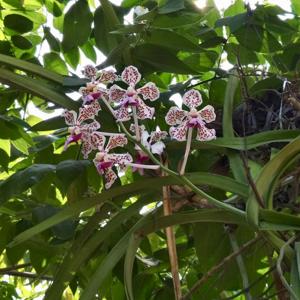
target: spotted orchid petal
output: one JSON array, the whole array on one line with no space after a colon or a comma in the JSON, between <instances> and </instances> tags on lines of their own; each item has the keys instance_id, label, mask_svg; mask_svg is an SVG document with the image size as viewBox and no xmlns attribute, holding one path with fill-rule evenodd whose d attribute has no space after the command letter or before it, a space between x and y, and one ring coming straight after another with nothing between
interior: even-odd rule
<instances>
[{"instance_id":1,"label":"spotted orchid petal","mask_svg":"<svg viewBox=\"0 0 300 300\"><path fill-rule=\"evenodd\" d=\"M112 169L113 168L108 168L104 171L105 183L105 188L108 189L112 186L116 179L118 178L116 174Z\"/></svg>"},{"instance_id":2,"label":"spotted orchid petal","mask_svg":"<svg viewBox=\"0 0 300 300\"><path fill-rule=\"evenodd\" d=\"M174 106L170 108L165 118L167 124L170 125L174 126L175 125L180 124L186 115L186 112L183 110L182 110L175 106Z\"/></svg>"},{"instance_id":3,"label":"spotted orchid petal","mask_svg":"<svg viewBox=\"0 0 300 300\"><path fill-rule=\"evenodd\" d=\"M166 131L152 131L150 137L150 141L151 143L155 143L161 141L161 140L166 138L168 134Z\"/></svg>"},{"instance_id":4,"label":"spotted orchid petal","mask_svg":"<svg viewBox=\"0 0 300 300\"><path fill-rule=\"evenodd\" d=\"M141 136L142 136L144 132L147 132L146 130L144 125L139 125L141 126L137 126L139 127L140 135ZM136 133L136 129L135 124L131 124L129 128L130 131L134 133ZM149 137L149 134L147 133L148 135Z\"/></svg>"},{"instance_id":5,"label":"spotted orchid petal","mask_svg":"<svg viewBox=\"0 0 300 300\"><path fill-rule=\"evenodd\" d=\"M118 134L110 137L108 143L106 147L106 151L108 152L112 149L113 149L117 147L124 147L128 142L127 138L122 134Z\"/></svg>"},{"instance_id":6,"label":"spotted orchid petal","mask_svg":"<svg viewBox=\"0 0 300 300\"><path fill-rule=\"evenodd\" d=\"M102 83L112 83L116 80L117 80L118 77L113 71L109 70L103 70L101 73L100 77L99 77L98 81Z\"/></svg>"},{"instance_id":7,"label":"spotted orchid petal","mask_svg":"<svg viewBox=\"0 0 300 300\"><path fill-rule=\"evenodd\" d=\"M97 149L101 151L102 150L104 149L105 140L106 140L105 136L99 132L95 131L90 135L90 139L91 145L93 149Z\"/></svg>"},{"instance_id":8,"label":"spotted orchid petal","mask_svg":"<svg viewBox=\"0 0 300 300\"><path fill-rule=\"evenodd\" d=\"M188 126L188 121L186 120L187 121L183 121L179 126L175 127L171 127L169 132L171 137L179 141L186 141L186 138Z\"/></svg>"},{"instance_id":9,"label":"spotted orchid petal","mask_svg":"<svg viewBox=\"0 0 300 300\"><path fill-rule=\"evenodd\" d=\"M148 100L154 101L158 99L160 95L159 89L157 87L154 83L150 82L149 82L142 87L137 90L137 93L142 95L144 100L150 99Z\"/></svg>"},{"instance_id":10,"label":"spotted orchid petal","mask_svg":"<svg viewBox=\"0 0 300 300\"><path fill-rule=\"evenodd\" d=\"M123 122L127 121L131 119L131 117L126 107L122 106L120 108L114 111L114 115L117 120Z\"/></svg>"},{"instance_id":11,"label":"spotted orchid petal","mask_svg":"<svg viewBox=\"0 0 300 300\"><path fill-rule=\"evenodd\" d=\"M83 75L87 78L91 79L91 80L96 78L97 74L97 70L94 66L90 65L86 65L82 71Z\"/></svg>"},{"instance_id":12,"label":"spotted orchid petal","mask_svg":"<svg viewBox=\"0 0 300 300\"><path fill-rule=\"evenodd\" d=\"M201 105L202 103L202 97L199 91L192 89L191 89L183 95L183 103L190 108L190 109L195 108Z\"/></svg>"},{"instance_id":13,"label":"spotted orchid petal","mask_svg":"<svg viewBox=\"0 0 300 300\"><path fill-rule=\"evenodd\" d=\"M69 126L74 126L76 124L77 114L75 111L71 110L72 111L65 111L63 114L63 115L65 119L65 123Z\"/></svg>"},{"instance_id":14,"label":"spotted orchid petal","mask_svg":"<svg viewBox=\"0 0 300 300\"><path fill-rule=\"evenodd\" d=\"M112 153L114 154L107 154L107 159L115 164L119 165L121 169L124 169L128 163L134 162L132 156L128 153L118 154Z\"/></svg>"},{"instance_id":15,"label":"spotted orchid petal","mask_svg":"<svg viewBox=\"0 0 300 300\"><path fill-rule=\"evenodd\" d=\"M199 141L209 141L215 139L216 139L216 134L215 129L209 129L205 126L201 126L201 127L197 129L197 134L196 139Z\"/></svg>"},{"instance_id":16,"label":"spotted orchid petal","mask_svg":"<svg viewBox=\"0 0 300 300\"><path fill-rule=\"evenodd\" d=\"M209 122L215 121L216 117L216 115L214 109L215 108L210 105L208 105L206 106L198 112L200 116L206 123L211 123Z\"/></svg>"},{"instance_id":17,"label":"spotted orchid petal","mask_svg":"<svg viewBox=\"0 0 300 300\"><path fill-rule=\"evenodd\" d=\"M129 66L125 68L121 75L122 81L126 83L130 86L134 87L141 79L141 75L136 67L133 66Z\"/></svg>"},{"instance_id":18,"label":"spotted orchid petal","mask_svg":"<svg viewBox=\"0 0 300 300\"><path fill-rule=\"evenodd\" d=\"M124 97L126 93L126 90L122 89L122 88L115 84L109 90L109 97L110 101L116 102L120 102Z\"/></svg>"},{"instance_id":19,"label":"spotted orchid petal","mask_svg":"<svg viewBox=\"0 0 300 300\"><path fill-rule=\"evenodd\" d=\"M88 132L86 133L91 133L97 130L101 127L99 122L95 121L92 122L92 123L81 125L81 131Z\"/></svg>"},{"instance_id":20,"label":"spotted orchid petal","mask_svg":"<svg viewBox=\"0 0 300 300\"><path fill-rule=\"evenodd\" d=\"M82 143L81 147L81 151L84 159L88 159L89 154L90 154L93 149L91 144L90 141L86 140Z\"/></svg>"},{"instance_id":21,"label":"spotted orchid petal","mask_svg":"<svg viewBox=\"0 0 300 300\"><path fill-rule=\"evenodd\" d=\"M140 98L137 98L137 118L142 120L145 119L152 119L155 111L155 109L146 105Z\"/></svg>"},{"instance_id":22,"label":"spotted orchid petal","mask_svg":"<svg viewBox=\"0 0 300 300\"><path fill-rule=\"evenodd\" d=\"M80 124L85 121L89 119L94 119L97 114L98 116L98 112L101 108L98 102L99 101L94 101L94 102L79 109L79 115L77 120L77 124Z\"/></svg>"}]
</instances>

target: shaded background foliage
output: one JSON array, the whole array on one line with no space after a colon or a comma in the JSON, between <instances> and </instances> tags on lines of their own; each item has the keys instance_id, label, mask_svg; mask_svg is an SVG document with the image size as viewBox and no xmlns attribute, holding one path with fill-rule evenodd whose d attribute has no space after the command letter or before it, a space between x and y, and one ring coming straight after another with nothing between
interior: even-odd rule
<instances>
[{"instance_id":1,"label":"shaded background foliage","mask_svg":"<svg viewBox=\"0 0 300 300\"><path fill-rule=\"evenodd\" d=\"M193 1L175 0L156 1L124 0L119 7L106 0L94 1L79 0L71 2L60 0L1 0L0 5L0 206L1 299L61 299L125 299L130 293L129 278L133 278L133 299L174 299L164 227L170 224L175 225L182 287L185 293L213 267L233 252L232 239L240 246L260 235L242 254L253 299L286 299L288 293L274 267L279 251L290 237L295 237L300 227L299 210L299 140L295 139L299 133L299 22L300 6L297 0L291 1L292 13L288 14L277 6L265 4L252 9L241 1L237 0L221 15L211 0L200 10ZM162 179L150 171L144 178L128 170L110 191L103 191L103 184L93 165L79 156L79 145L74 145L65 152L61 151L68 130L61 116L44 120L27 108L33 106L48 114L59 108L78 109L80 100L75 101L69 95L86 82L75 74L83 57L99 64L99 50L108 58L98 66L99 70L113 64L119 72L129 63L137 66L146 80L155 82L162 92L160 100L155 102L156 120L146 122L147 129L159 128L167 130L163 116L174 103L168 99L176 93L182 94L192 87L200 90L205 103L213 105L217 111L217 120L211 126L217 130L218 140L205 143L195 142L187 167L188 177L193 183L221 201L226 201L247 213L247 220L218 210L186 188L178 189L176 180L169 177ZM192 295L192 299L246 299L242 278L236 260L232 259L203 283ZM287 248L282 271L295 292L299 294L300 248L297 241ZM164 184L171 184L175 214L165 219L160 208L161 189ZM184 151L184 144L168 140L167 149L171 167L176 170ZM109 113L103 108L101 122L103 130L115 133L118 129ZM137 4L149 8L149 13L135 17L130 24L123 19ZM136 231L145 233L138 246L132 237ZM256 191L263 198L264 208L258 206ZM139 213L146 204L150 212L146 217ZM125 263L136 256L132 271ZM232 69L224 68L225 60L232 64ZM134 150L131 144L127 149L133 154Z\"/></svg>"}]
</instances>

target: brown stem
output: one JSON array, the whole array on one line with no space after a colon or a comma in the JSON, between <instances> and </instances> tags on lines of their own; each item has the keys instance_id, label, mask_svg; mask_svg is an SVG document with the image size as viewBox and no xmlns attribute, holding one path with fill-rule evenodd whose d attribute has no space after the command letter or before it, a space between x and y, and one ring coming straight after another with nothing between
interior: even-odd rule
<instances>
[{"instance_id":1,"label":"brown stem","mask_svg":"<svg viewBox=\"0 0 300 300\"><path fill-rule=\"evenodd\" d=\"M224 258L220 263L214 266L202 277L195 283L187 294L182 297L182 300L186 300L191 298L192 294L196 292L202 285L204 283L217 272L221 269L223 268L223 266L234 258L238 256L245 250L249 247L256 243L256 242L262 237L258 236L257 237L251 240L244 244L237 250L233 252L229 255Z\"/></svg>"},{"instance_id":2,"label":"brown stem","mask_svg":"<svg viewBox=\"0 0 300 300\"><path fill-rule=\"evenodd\" d=\"M172 226L165 228L165 231L167 239L167 244L170 262L172 276L174 288L175 298L177 300L181 300L182 296L181 289L179 274L178 258L177 254L176 245L176 241L174 232ZM162 192L163 190L163 208L164 216L167 216L172 214L172 209L170 197L170 187L168 186L164 186ZM163 171L162 174L164 176L166 175Z\"/></svg>"}]
</instances>

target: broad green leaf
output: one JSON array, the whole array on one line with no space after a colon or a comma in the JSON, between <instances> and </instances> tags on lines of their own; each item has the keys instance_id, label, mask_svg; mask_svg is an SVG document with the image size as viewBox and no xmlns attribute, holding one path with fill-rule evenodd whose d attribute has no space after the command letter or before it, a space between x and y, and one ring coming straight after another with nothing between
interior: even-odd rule
<instances>
[{"instance_id":1,"label":"broad green leaf","mask_svg":"<svg viewBox=\"0 0 300 300\"><path fill-rule=\"evenodd\" d=\"M63 75L67 75L68 74L68 70L66 65L64 61L58 54L54 52L52 52L44 54L43 58L45 67L50 70L58 73Z\"/></svg>"},{"instance_id":2,"label":"broad green leaf","mask_svg":"<svg viewBox=\"0 0 300 300\"><path fill-rule=\"evenodd\" d=\"M148 44L143 44L145 45L138 46L133 49L133 56L138 60L149 65L156 71L171 72L179 74L194 74L195 71L178 59L176 55L170 50L164 47L161 47Z\"/></svg>"},{"instance_id":3,"label":"broad green leaf","mask_svg":"<svg viewBox=\"0 0 300 300\"><path fill-rule=\"evenodd\" d=\"M185 0L166 0L163 5L158 7L158 13L162 14L166 14L174 12L181 10L185 8L184 1Z\"/></svg>"},{"instance_id":4,"label":"broad green leaf","mask_svg":"<svg viewBox=\"0 0 300 300\"><path fill-rule=\"evenodd\" d=\"M46 39L52 51L60 52L60 43L58 39L52 34L49 27L44 27L44 36Z\"/></svg>"},{"instance_id":5,"label":"broad green leaf","mask_svg":"<svg viewBox=\"0 0 300 300\"><path fill-rule=\"evenodd\" d=\"M92 14L90 11L88 3L86 0L79 0L73 4L66 14L64 18L62 46L65 52L69 51L73 48L82 45L87 41L89 37L91 32Z\"/></svg>"},{"instance_id":6,"label":"broad green leaf","mask_svg":"<svg viewBox=\"0 0 300 300\"><path fill-rule=\"evenodd\" d=\"M0 139L0 147L9 157L10 155L11 147L10 140L8 139Z\"/></svg>"},{"instance_id":7,"label":"broad green leaf","mask_svg":"<svg viewBox=\"0 0 300 300\"><path fill-rule=\"evenodd\" d=\"M21 49L25 50L29 49L33 47L32 43L26 38L20 35L13 35L11 38L11 40L14 45L15 46Z\"/></svg>"},{"instance_id":8,"label":"broad green leaf","mask_svg":"<svg viewBox=\"0 0 300 300\"><path fill-rule=\"evenodd\" d=\"M15 31L22 34L30 31L33 29L33 23L31 20L24 16L17 14L9 14L4 17L4 24L6 27Z\"/></svg>"},{"instance_id":9,"label":"broad green leaf","mask_svg":"<svg viewBox=\"0 0 300 300\"><path fill-rule=\"evenodd\" d=\"M97 55L93 46L91 42L89 41L87 41L84 45L80 46L80 48L87 57L87 58L91 59L94 63L96 63L97 57Z\"/></svg>"},{"instance_id":10,"label":"broad green leaf","mask_svg":"<svg viewBox=\"0 0 300 300\"><path fill-rule=\"evenodd\" d=\"M50 173L55 171L55 166L51 165L43 164L36 164L24 170L18 172L14 174L0 184L0 203L2 204L8 200L19 194L23 192L41 180L45 176Z\"/></svg>"},{"instance_id":11,"label":"broad green leaf","mask_svg":"<svg viewBox=\"0 0 300 300\"><path fill-rule=\"evenodd\" d=\"M79 63L80 57L80 55L78 47L75 47L69 51L64 53L64 57L67 63L68 63L75 71Z\"/></svg>"}]
</instances>

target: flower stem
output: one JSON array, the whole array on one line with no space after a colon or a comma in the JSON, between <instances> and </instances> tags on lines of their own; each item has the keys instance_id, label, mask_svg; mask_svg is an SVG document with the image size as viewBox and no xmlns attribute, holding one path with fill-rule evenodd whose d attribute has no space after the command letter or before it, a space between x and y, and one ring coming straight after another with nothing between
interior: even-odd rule
<instances>
[{"instance_id":1,"label":"flower stem","mask_svg":"<svg viewBox=\"0 0 300 300\"><path fill-rule=\"evenodd\" d=\"M106 97L101 96L101 98L103 102L114 117L115 117L115 112L114 111L108 102L105 98Z\"/></svg>"},{"instance_id":2,"label":"flower stem","mask_svg":"<svg viewBox=\"0 0 300 300\"><path fill-rule=\"evenodd\" d=\"M125 165L141 169L149 169L156 170L160 168L160 165L148 165L140 164L132 163L128 163Z\"/></svg>"},{"instance_id":3,"label":"flower stem","mask_svg":"<svg viewBox=\"0 0 300 300\"><path fill-rule=\"evenodd\" d=\"M187 162L191 146L192 135L193 129L191 126L188 130L188 133L186 147L184 156L180 171L180 175L184 175Z\"/></svg>"},{"instance_id":4,"label":"flower stem","mask_svg":"<svg viewBox=\"0 0 300 300\"><path fill-rule=\"evenodd\" d=\"M139 127L137 115L137 111L135 106L132 106L132 110L134 122L135 129L136 139L139 143L140 141L141 140Z\"/></svg>"}]
</instances>

